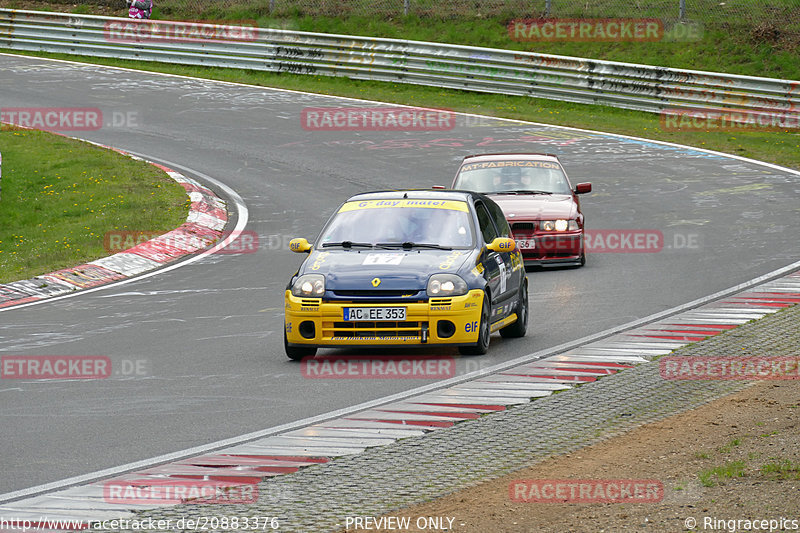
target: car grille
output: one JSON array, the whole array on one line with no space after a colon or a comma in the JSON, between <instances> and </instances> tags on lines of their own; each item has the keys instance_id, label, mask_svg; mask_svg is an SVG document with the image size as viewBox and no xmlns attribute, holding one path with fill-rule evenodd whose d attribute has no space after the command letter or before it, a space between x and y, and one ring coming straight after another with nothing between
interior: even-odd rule
<instances>
[{"instance_id":1,"label":"car grille","mask_svg":"<svg viewBox=\"0 0 800 533\"><path fill-rule=\"evenodd\" d=\"M423 329L427 329L428 325L427 321L420 322L408 321L382 321L378 322L329 322L323 323L323 335L326 337L344 337L357 338L383 336L404 337L421 337Z\"/></svg>"},{"instance_id":2,"label":"car grille","mask_svg":"<svg viewBox=\"0 0 800 533\"><path fill-rule=\"evenodd\" d=\"M419 291L417 290L334 290L333 292L336 296L345 297L359 297L392 298L406 296L416 296Z\"/></svg>"},{"instance_id":3,"label":"car grille","mask_svg":"<svg viewBox=\"0 0 800 533\"><path fill-rule=\"evenodd\" d=\"M521 231L533 231L535 228L535 224L532 222L517 222L511 224L512 232Z\"/></svg>"}]
</instances>

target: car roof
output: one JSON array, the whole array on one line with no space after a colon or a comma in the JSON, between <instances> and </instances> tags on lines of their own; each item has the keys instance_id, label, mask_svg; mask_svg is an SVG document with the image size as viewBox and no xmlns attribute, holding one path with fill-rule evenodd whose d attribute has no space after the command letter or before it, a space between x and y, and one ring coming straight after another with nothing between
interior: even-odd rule
<instances>
[{"instance_id":1,"label":"car roof","mask_svg":"<svg viewBox=\"0 0 800 533\"><path fill-rule=\"evenodd\" d=\"M482 199L487 198L482 194L471 191L448 190L434 189L410 189L408 190L390 190L367 192L358 194L349 198L347 201L394 199L430 199L445 200L468 201L472 199Z\"/></svg>"},{"instance_id":2,"label":"car roof","mask_svg":"<svg viewBox=\"0 0 800 533\"><path fill-rule=\"evenodd\" d=\"M463 160L465 163L468 159L470 162L479 161L477 162L503 159L504 160L545 160L561 162L556 154L548 153L530 153L516 152L514 153L494 153L476 154L465 156Z\"/></svg>"}]
</instances>

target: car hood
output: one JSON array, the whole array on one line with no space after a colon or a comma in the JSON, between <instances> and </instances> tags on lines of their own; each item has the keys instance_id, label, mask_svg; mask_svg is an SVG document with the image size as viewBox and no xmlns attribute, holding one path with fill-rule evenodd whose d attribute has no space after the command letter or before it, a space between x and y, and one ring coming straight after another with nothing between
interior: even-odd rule
<instances>
[{"instance_id":1,"label":"car hood","mask_svg":"<svg viewBox=\"0 0 800 533\"><path fill-rule=\"evenodd\" d=\"M415 249L410 251L396 250L344 250L340 248L331 250L315 250L302 266L300 274L320 273L326 277L326 290L424 290L431 274L443 272L456 273L472 253L472 250L445 250ZM381 282L377 287L373 285L374 278L380 278Z\"/></svg>"},{"instance_id":2,"label":"car hood","mask_svg":"<svg viewBox=\"0 0 800 533\"><path fill-rule=\"evenodd\" d=\"M533 218L539 220L557 219L561 218L566 219L574 218L577 214L577 206L571 195L555 194L551 195L489 195L501 208L509 222L519 219Z\"/></svg>"}]
</instances>

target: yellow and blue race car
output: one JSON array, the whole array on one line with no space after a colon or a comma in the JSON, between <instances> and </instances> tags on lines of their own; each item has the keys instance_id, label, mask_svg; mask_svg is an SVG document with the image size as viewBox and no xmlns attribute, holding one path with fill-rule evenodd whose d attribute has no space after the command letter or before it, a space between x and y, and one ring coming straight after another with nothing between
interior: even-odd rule
<instances>
[{"instance_id":1,"label":"yellow and blue race car","mask_svg":"<svg viewBox=\"0 0 800 533\"><path fill-rule=\"evenodd\" d=\"M285 291L285 321L284 340L286 355L295 360L314 355L318 347L456 345L463 354L483 354L487 352L491 333L498 330L503 337L523 337L526 332L528 317L527 280L521 254L516 250L509 226L499 206L487 196L474 192L434 190L410 190L365 193L353 196L341 205L322 230L314 247L304 238L292 239L290 250L310 254L291 279Z\"/></svg>"}]
</instances>

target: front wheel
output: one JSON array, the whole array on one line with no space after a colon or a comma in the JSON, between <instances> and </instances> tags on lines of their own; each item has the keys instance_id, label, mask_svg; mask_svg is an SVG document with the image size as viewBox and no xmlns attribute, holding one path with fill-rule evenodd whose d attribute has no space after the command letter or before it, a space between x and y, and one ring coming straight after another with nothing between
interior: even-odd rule
<instances>
[{"instance_id":1,"label":"front wheel","mask_svg":"<svg viewBox=\"0 0 800 533\"><path fill-rule=\"evenodd\" d=\"M299 361L306 357L312 357L316 354L317 348L313 347L291 346L290 347L287 340L285 330L284 333L284 346L286 355L291 359L295 361Z\"/></svg>"},{"instance_id":2,"label":"front wheel","mask_svg":"<svg viewBox=\"0 0 800 533\"><path fill-rule=\"evenodd\" d=\"M489 347L490 337L490 327L491 305L488 293L484 292L482 307L478 341L475 345L463 346L459 346L459 352L463 355L482 355L487 353Z\"/></svg>"},{"instance_id":3,"label":"front wheel","mask_svg":"<svg viewBox=\"0 0 800 533\"><path fill-rule=\"evenodd\" d=\"M517 319L514 323L499 330L502 337L507 338L515 338L524 337L526 334L529 311L527 282L523 282L518 295L519 301L517 311Z\"/></svg>"}]
</instances>

